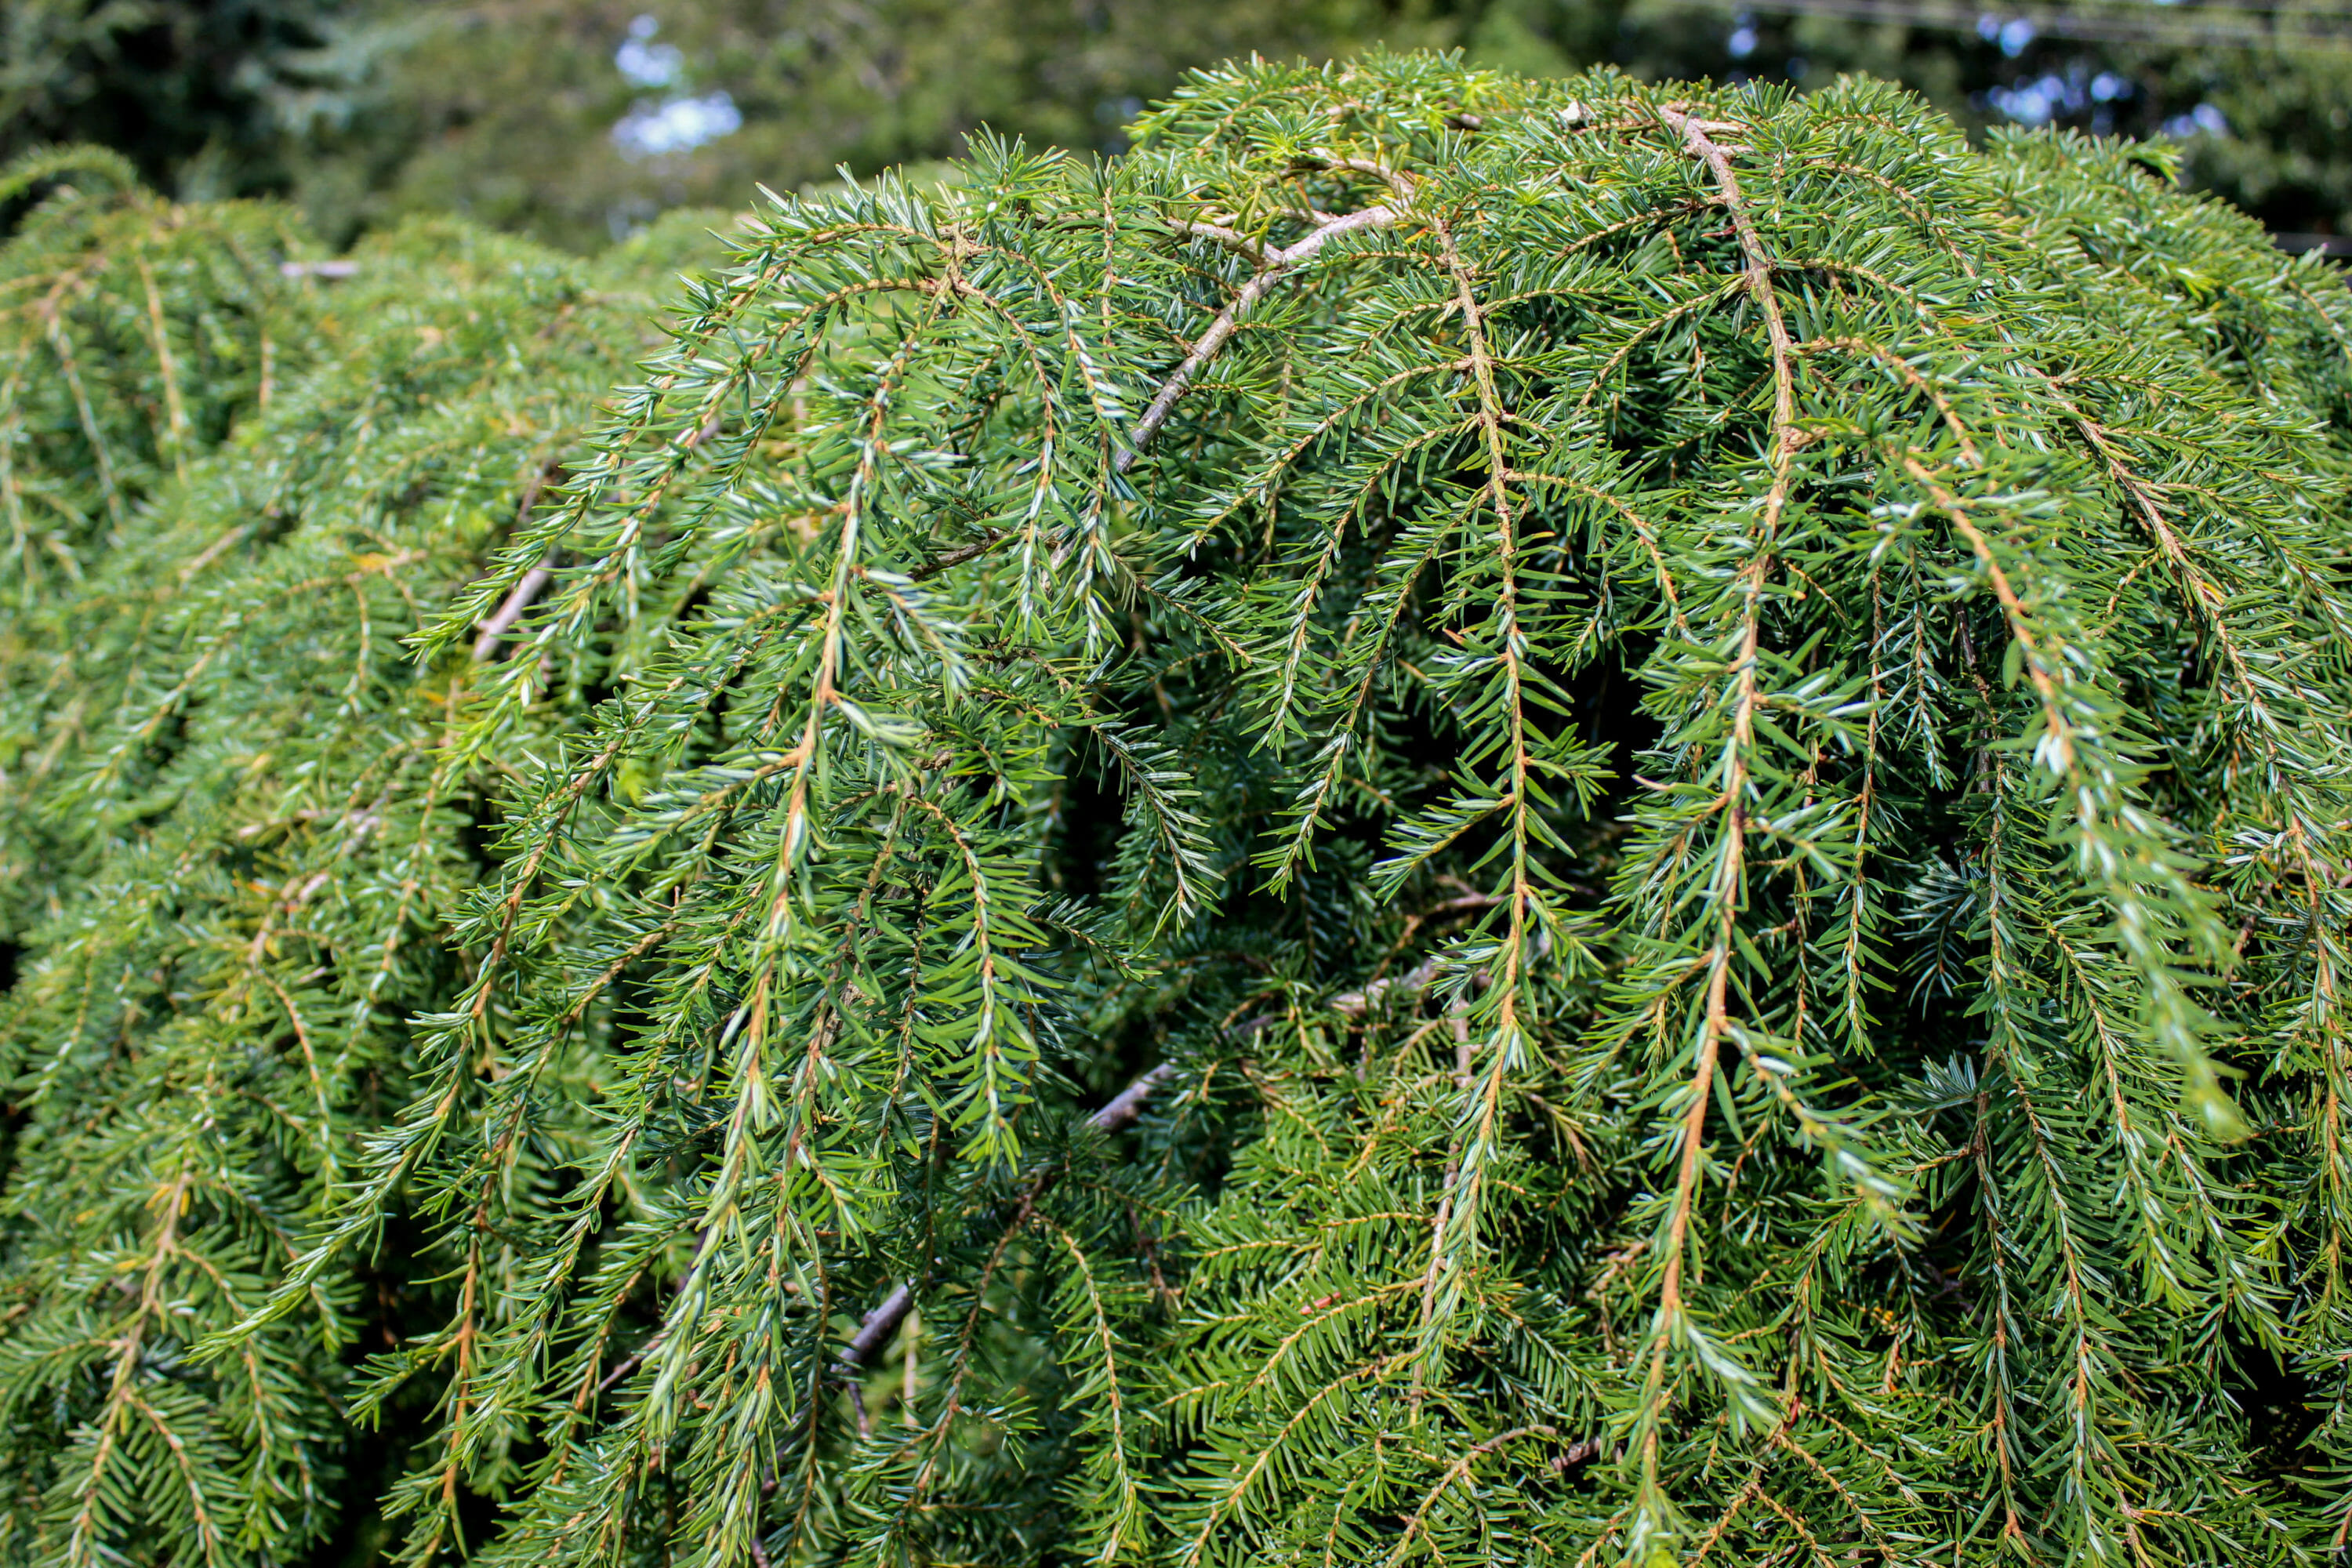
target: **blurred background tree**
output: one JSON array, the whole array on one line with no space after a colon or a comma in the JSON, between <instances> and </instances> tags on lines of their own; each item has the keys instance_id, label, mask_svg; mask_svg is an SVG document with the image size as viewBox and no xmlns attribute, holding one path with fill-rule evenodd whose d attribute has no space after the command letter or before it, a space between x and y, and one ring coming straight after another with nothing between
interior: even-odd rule
<instances>
[{"instance_id":1,"label":"blurred background tree","mask_svg":"<svg viewBox=\"0 0 2352 1568\"><path fill-rule=\"evenodd\" d=\"M2188 184L2226 196L2302 244L2352 231L2352 13L2338 0L2205 5L2115 0L2061 5L1982 0L11 0L0 23L0 157L50 141L88 140L121 149L163 188L184 195L290 195L335 242L419 210L452 210L577 249L594 248L677 205L744 203L756 180L780 189L959 153L963 136L982 124L1040 142L1117 152L1129 117L1193 67L1244 53L1339 58L1375 46L1462 47L1473 61L1539 75L1612 63L1639 77L1758 78L1811 89L1853 69L1901 79L1970 126L2018 121L2179 141Z\"/></svg>"},{"instance_id":2,"label":"blurred background tree","mask_svg":"<svg viewBox=\"0 0 2352 1568\"><path fill-rule=\"evenodd\" d=\"M361 106L367 84L391 80L386 58L413 29L395 25L394 13L341 0L9 0L0 10L0 151L10 157L44 143L92 142L128 155L143 178L178 195L198 198L264 194L290 188L304 153L321 132Z\"/></svg>"}]
</instances>

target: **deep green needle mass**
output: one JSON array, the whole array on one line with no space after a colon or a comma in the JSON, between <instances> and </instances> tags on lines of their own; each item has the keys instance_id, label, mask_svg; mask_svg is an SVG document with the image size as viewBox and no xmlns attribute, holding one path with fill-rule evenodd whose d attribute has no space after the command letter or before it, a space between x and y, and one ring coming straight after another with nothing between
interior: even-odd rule
<instances>
[{"instance_id":1,"label":"deep green needle mass","mask_svg":"<svg viewBox=\"0 0 2352 1568\"><path fill-rule=\"evenodd\" d=\"M2342 1010L2352 906L2352 295L2226 207L2177 195L2163 150L2041 134L1969 144L1913 97L1859 79L1814 93L1514 78L1402 56L1199 75L1107 163L982 139L951 175L675 221L593 265L443 223L398 230L328 267L278 208L162 203L100 158L27 167L35 205L0 258L0 920L14 975L0 1004L0 1565L656 1564L2283 1564L2328 1561L2352 1506L2344 1370L2352 1350L2352 1040Z\"/></svg>"}]
</instances>

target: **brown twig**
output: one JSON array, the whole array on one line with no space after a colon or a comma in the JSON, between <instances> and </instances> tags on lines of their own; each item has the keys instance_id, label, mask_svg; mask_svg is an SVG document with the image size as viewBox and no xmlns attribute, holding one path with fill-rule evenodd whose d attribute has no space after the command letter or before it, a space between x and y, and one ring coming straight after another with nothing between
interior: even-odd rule
<instances>
[{"instance_id":1,"label":"brown twig","mask_svg":"<svg viewBox=\"0 0 2352 1568\"><path fill-rule=\"evenodd\" d=\"M551 548L516 584L491 616L483 621L471 656L476 662L486 662L495 656L502 639L552 579L553 552ZM541 468L526 488L519 504L514 531L519 532L527 527L542 489L557 470L555 463ZM679 444L679 450L691 450L709 440L722 426L723 419L715 414Z\"/></svg>"},{"instance_id":2,"label":"brown twig","mask_svg":"<svg viewBox=\"0 0 2352 1568\"><path fill-rule=\"evenodd\" d=\"M494 658L504 637L552 578L551 557L543 557L516 584L494 614L480 624L481 629L471 652L475 662L486 662Z\"/></svg>"},{"instance_id":3,"label":"brown twig","mask_svg":"<svg viewBox=\"0 0 2352 1568\"><path fill-rule=\"evenodd\" d=\"M502 639L551 579L553 556L551 550L519 581L494 614L482 623L471 654L475 662L486 662L495 656ZM519 500L514 528L517 532L527 527L547 481L554 472L554 464L542 465L529 480Z\"/></svg>"},{"instance_id":4,"label":"brown twig","mask_svg":"<svg viewBox=\"0 0 2352 1568\"><path fill-rule=\"evenodd\" d=\"M1222 349L1238 329L1241 318L1286 274L1297 269L1334 238L1349 232L1385 226L1397 220L1411 205L1415 186L1411 175L1370 162L1324 156L1328 166L1382 177L1398 195L1395 201L1327 219L1288 247L1271 248L1227 226L1192 220L1172 225L1180 232L1223 244L1252 260L1259 269L1194 343L1190 353L1162 384L1131 432L1131 442L1114 458L1113 471L1123 475L1134 466L1202 367ZM911 580L920 581L990 552L1009 535L995 533L949 551L908 572Z\"/></svg>"},{"instance_id":5,"label":"brown twig","mask_svg":"<svg viewBox=\"0 0 2352 1568\"><path fill-rule=\"evenodd\" d=\"M919 582L928 579L963 563L987 553L1003 542L1006 535L1001 532L991 532L985 538L949 550L939 556L912 568L907 574L908 580Z\"/></svg>"},{"instance_id":6,"label":"brown twig","mask_svg":"<svg viewBox=\"0 0 2352 1568\"><path fill-rule=\"evenodd\" d=\"M839 1371L854 1373L890 1341L915 1303L910 1284L901 1283L866 1316L858 1331L839 1357ZM1088 1127L1105 1134L1124 1128L1139 1118L1151 1097L1173 1073L1173 1066L1165 1063L1144 1073L1087 1120ZM1017 1213L1024 1224L1035 1203L1060 1173L1051 1166L1034 1179Z\"/></svg>"},{"instance_id":7,"label":"brown twig","mask_svg":"<svg viewBox=\"0 0 2352 1568\"><path fill-rule=\"evenodd\" d=\"M1794 357L1798 350L1788 328L1773 286L1775 265L1755 225L1731 162L1732 153L1747 150L1737 142L1716 142L1714 133L1747 134L1748 128L1738 122L1702 120L1685 111L1681 105L1666 105L1659 112L1667 124L1685 137L1685 150L1706 165L1717 182L1719 198L1738 237L1744 257L1746 289L1763 315L1771 352L1775 389L1773 465L1776 478L1766 502L1764 527L1769 537L1774 531L1788 497L1790 460L1799 440L1794 426Z\"/></svg>"},{"instance_id":8,"label":"brown twig","mask_svg":"<svg viewBox=\"0 0 2352 1568\"><path fill-rule=\"evenodd\" d=\"M618 1363L598 1383L595 1393L600 1396L627 1378L643 1362L646 1356L657 1349L666 1336L657 1332L645 1346Z\"/></svg>"},{"instance_id":9,"label":"brown twig","mask_svg":"<svg viewBox=\"0 0 2352 1568\"><path fill-rule=\"evenodd\" d=\"M1360 991L1343 993L1332 997L1328 1005L1331 1010L1349 1017L1360 1017L1373 1010L1391 991L1400 991L1406 994L1416 994L1435 979L1442 968L1442 960L1433 954L1404 975L1376 981Z\"/></svg>"},{"instance_id":10,"label":"brown twig","mask_svg":"<svg viewBox=\"0 0 2352 1568\"><path fill-rule=\"evenodd\" d=\"M1164 384L1134 428L1132 445L1114 461L1114 470L1123 473L1132 467L1201 369L1235 332L1243 316L1285 276L1305 263L1335 238L1350 232L1385 226L1397 220L1410 202L1410 183L1391 174L1400 194L1398 205L1381 204L1328 220L1287 247L1256 250L1259 269L1219 315Z\"/></svg>"}]
</instances>

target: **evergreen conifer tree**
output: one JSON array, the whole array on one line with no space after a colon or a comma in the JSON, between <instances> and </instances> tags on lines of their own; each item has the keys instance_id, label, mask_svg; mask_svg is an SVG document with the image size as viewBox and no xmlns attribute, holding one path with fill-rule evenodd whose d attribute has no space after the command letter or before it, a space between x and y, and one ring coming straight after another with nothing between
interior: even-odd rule
<instances>
[{"instance_id":1,"label":"evergreen conifer tree","mask_svg":"<svg viewBox=\"0 0 2352 1568\"><path fill-rule=\"evenodd\" d=\"M1516 79L1408 58L1201 76L1110 165L983 142L954 182L770 204L672 308L645 364L638 296L521 246L438 229L383 241L344 283L267 285L307 368L171 464L171 369L121 328L88 414L17 391L10 461L72 503L75 568L8 597L5 807L64 875L17 919L0 1373L8 1562L281 1563L341 1550L376 1464L392 1560L512 1563L2295 1563L2333 1552L2347 1519L2345 932L2352 301L2237 215L2172 194L2160 152L2048 135L1970 147L1912 98L1862 80L1811 95ZM131 321L128 240L58 198L9 252L16 363L61 353L28 299L87 273L92 321ZM225 285L195 268L155 294L151 347L220 309ZM201 249L258 220L235 209L147 220ZM100 515L118 424L145 488Z\"/></svg>"}]
</instances>

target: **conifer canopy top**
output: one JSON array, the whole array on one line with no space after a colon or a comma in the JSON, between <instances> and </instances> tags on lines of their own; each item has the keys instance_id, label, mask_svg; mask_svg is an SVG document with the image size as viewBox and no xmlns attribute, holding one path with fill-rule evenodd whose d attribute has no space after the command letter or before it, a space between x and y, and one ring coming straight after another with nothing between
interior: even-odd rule
<instances>
[{"instance_id":1,"label":"conifer canopy top","mask_svg":"<svg viewBox=\"0 0 2352 1568\"><path fill-rule=\"evenodd\" d=\"M347 285L278 284L302 375L194 422L173 352L226 298L214 273L149 284L83 197L53 196L8 253L10 566L0 808L65 875L5 906L24 950L4 1026L12 1090L0 1558L31 1563L284 1563L383 1538L400 1561L534 1563L2287 1563L2341 1539L2352 1162L2345 1019L2352 302L2318 263L2279 258L2247 220L2169 193L2160 150L2021 135L1977 152L1910 98L1860 80L1810 94L1509 79L1417 57L1202 76L1108 166L983 142L952 182L769 204L672 308L644 371L589 412L641 338L623 280L447 230L386 242ZM83 300L121 351L58 402ZM237 244L237 210L145 218L171 245Z\"/></svg>"}]
</instances>

